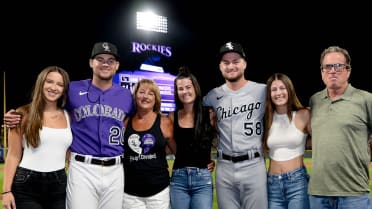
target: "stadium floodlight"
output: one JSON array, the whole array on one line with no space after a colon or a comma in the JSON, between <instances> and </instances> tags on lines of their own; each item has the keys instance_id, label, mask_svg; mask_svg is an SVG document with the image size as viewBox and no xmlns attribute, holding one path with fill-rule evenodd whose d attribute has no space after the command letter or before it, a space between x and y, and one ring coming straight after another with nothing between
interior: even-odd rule
<instances>
[{"instance_id":1,"label":"stadium floodlight","mask_svg":"<svg viewBox=\"0 0 372 209\"><path fill-rule=\"evenodd\" d=\"M157 15L152 12L137 12L137 29L140 30L144 30L157 32L166 33L168 32L167 17Z\"/></svg>"}]
</instances>

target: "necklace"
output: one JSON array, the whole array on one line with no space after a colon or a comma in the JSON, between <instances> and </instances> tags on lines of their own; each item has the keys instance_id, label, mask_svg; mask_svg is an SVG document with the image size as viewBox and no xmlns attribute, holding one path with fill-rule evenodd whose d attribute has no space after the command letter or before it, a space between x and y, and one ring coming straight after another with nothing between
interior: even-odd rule
<instances>
[{"instance_id":1,"label":"necklace","mask_svg":"<svg viewBox=\"0 0 372 209\"><path fill-rule=\"evenodd\" d=\"M44 112L45 119L46 118L54 120L60 117L61 113L61 111L59 110L55 111L49 112Z\"/></svg>"}]
</instances>

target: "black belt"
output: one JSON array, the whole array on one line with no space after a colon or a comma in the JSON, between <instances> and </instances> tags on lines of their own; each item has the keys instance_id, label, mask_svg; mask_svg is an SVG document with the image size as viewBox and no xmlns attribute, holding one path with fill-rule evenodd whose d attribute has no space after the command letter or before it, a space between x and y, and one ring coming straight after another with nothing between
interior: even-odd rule
<instances>
[{"instance_id":1,"label":"black belt","mask_svg":"<svg viewBox=\"0 0 372 209\"><path fill-rule=\"evenodd\" d=\"M251 159L250 156L248 154L244 155L236 156L232 156L222 153L222 159L231 161L235 163L236 162L244 161L245 160L249 160ZM256 158L260 157L260 153L259 152L255 152L253 157L252 159L255 158Z\"/></svg>"},{"instance_id":2,"label":"black belt","mask_svg":"<svg viewBox=\"0 0 372 209\"><path fill-rule=\"evenodd\" d=\"M93 158L90 160L90 164L105 166L111 166L117 164L116 162L116 158L106 159L103 160L99 159ZM75 155L75 160L81 162L86 162L85 160L85 156L79 155ZM124 162L123 161L122 157L120 157L120 163Z\"/></svg>"}]
</instances>

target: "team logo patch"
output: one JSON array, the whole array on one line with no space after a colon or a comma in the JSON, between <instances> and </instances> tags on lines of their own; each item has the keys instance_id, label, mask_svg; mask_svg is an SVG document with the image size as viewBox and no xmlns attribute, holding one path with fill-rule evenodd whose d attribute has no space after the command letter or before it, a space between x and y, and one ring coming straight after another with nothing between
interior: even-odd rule
<instances>
[{"instance_id":1,"label":"team logo patch","mask_svg":"<svg viewBox=\"0 0 372 209\"><path fill-rule=\"evenodd\" d=\"M225 47L231 50L235 49L234 48L233 44L231 43L233 42L229 42L225 44Z\"/></svg>"},{"instance_id":2,"label":"team logo patch","mask_svg":"<svg viewBox=\"0 0 372 209\"><path fill-rule=\"evenodd\" d=\"M151 134L145 134L142 138L141 140L142 144L143 153L145 154L149 153L150 150L154 147L155 143L155 137Z\"/></svg>"},{"instance_id":3,"label":"team logo patch","mask_svg":"<svg viewBox=\"0 0 372 209\"><path fill-rule=\"evenodd\" d=\"M107 42L103 42L105 43L102 43L102 47L104 48L104 51L111 52L111 50L109 44Z\"/></svg>"},{"instance_id":4,"label":"team logo patch","mask_svg":"<svg viewBox=\"0 0 372 209\"><path fill-rule=\"evenodd\" d=\"M142 152L141 142L140 137L138 134L132 134L128 139L128 144L131 149L135 152L139 154L143 153Z\"/></svg>"}]
</instances>

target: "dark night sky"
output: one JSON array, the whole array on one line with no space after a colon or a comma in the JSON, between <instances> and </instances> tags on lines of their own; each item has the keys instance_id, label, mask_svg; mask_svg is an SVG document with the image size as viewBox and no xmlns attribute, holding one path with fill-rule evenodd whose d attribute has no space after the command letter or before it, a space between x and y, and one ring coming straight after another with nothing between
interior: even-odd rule
<instances>
[{"instance_id":1,"label":"dark night sky","mask_svg":"<svg viewBox=\"0 0 372 209\"><path fill-rule=\"evenodd\" d=\"M139 41L172 46L173 58L162 58L160 65L168 72L176 75L178 66L188 65L201 82L203 94L224 82L219 72L216 57L220 45L227 41L236 41L243 44L248 58L248 66L245 76L250 80L265 82L269 75L275 72L284 72L292 78L301 101L306 105L311 94L323 88L319 67L319 57L323 49L331 45L338 45L347 49L351 56L353 69L350 81L356 87L372 92L371 80L368 76L371 62L372 36L371 27L372 13L367 5L352 3L345 5L336 2L332 4L323 2L311 5L308 1L302 4L276 3L249 1L215 1L209 5L200 5L201 1L111 1L86 1L86 3L75 1L49 1L45 2L27 1L23 3L19 1L7 1L0 3L1 48L0 69L6 72L7 109L14 108L29 101L30 92L38 74L46 65L59 65L68 71L72 80L78 80L92 77L88 62L92 46L97 41L109 41L118 45L121 56L121 69L137 69L144 56L130 54L130 41ZM168 17L168 35L150 33L144 34L135 30L135 12L149 6L156 7L157 14Z\"/></svg>"}]
</instances>

